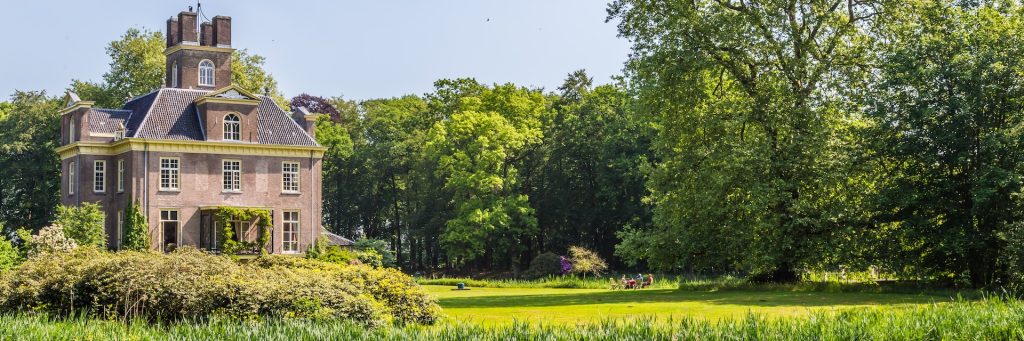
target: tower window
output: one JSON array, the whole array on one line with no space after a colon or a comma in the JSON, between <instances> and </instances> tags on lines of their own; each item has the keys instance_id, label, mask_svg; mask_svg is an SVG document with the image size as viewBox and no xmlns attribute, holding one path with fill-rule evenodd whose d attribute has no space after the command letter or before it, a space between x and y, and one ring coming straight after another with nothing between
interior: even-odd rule
<instances>
[{"instance_id":1,"label":"tower window","mask_svg":"<svg viewBox=\"0 0 1024 341\"><path fill-rule=\"evenodd\" d=\"M208 60L202 60L199 65L199 85L204 86L214 86L214 65L212 61Z\"/></svg>"},{"instance_id":2,"label":"tower window","mask_svg":"<svg viewBox=\"0 0 1024 341\"><path fill-rule=\"evenodd\" d=\"M178 72L178 66L176 61L175 61L172 66L171 75L171 87L175 88L179 87Z\"/></svg>"},{"instance_id":3,"label":"tower window","mask_svg":"<svg viewBox=\"0 0 1024 341\"><path fill-rule=\"evenodd\" d=\"M227 114L224 119L224 140L239 141L240 139L240 119L237 115L233 114Z\"/></svg>"}]
</instances>

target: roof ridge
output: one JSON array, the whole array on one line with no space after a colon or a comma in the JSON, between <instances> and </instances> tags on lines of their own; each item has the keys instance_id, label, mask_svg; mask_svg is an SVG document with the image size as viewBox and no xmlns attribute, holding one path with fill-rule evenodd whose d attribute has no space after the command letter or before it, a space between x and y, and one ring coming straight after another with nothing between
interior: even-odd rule
<instances>
[{"instance_id":1,"label":"roof ridge","mask_svg":"<svg viewBox=\"0 0 1024 341\"><path fill-rule=\"evenodd\" d=\"M138 135L144 128L146 123L149 118L152 111L153 107L155 107L157 102L163 93L164 87L156 91L157 93L154 98L152 103L147 110L142 120L137 128L135 132L134 131L132 137L139 137Z\"/></svg>"},{"instance_id":2,"label":"roof ridge","mask_svg":"<svg viewBox=\"0 0 1024 341\"><path fill-rule=\"evenodd\" d=\"M125 106L129 103L130 103L141 98L149 95L155 92L157 92L161 90L162 89L158 88L147 93L137 96L134 97L125 102L124 105Z\"/></svg>"}]
</instances>

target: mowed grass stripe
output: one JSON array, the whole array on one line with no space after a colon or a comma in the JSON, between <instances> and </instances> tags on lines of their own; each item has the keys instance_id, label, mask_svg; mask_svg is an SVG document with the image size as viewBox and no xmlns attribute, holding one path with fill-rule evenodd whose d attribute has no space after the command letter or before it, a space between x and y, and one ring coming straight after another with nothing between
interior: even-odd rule
<instances>
[{"instance_id":1,"label":"mowed grass stripe","mask_svg":"<svg viewBox=\"0 0 1024 341\"><path fill-rule=\"evenodd\" d=\"M817 311L833 311L857 308L884 309L898 309L927 304L952 301L952 297L918 294L795 292L779 291L688 291L664 289L613 291L602 289L497 288L474 288L462 291L454 290L449 286L424 286L438 298L445 312L451 319L472 321L487 324L501 324L516 321L539 321L555 323L572 323L601 321L611 318L695 318L713 320L741 318L751 313L772 317L805 316Z\"/></svg>"}]
</instances>

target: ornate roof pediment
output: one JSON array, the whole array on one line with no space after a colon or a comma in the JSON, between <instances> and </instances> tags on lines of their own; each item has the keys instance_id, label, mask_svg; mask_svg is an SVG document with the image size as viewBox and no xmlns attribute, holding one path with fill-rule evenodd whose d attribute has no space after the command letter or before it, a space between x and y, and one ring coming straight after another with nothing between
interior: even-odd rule
<instances>
[{"instance_id":1,"label":"ornate roof pediment","mask_svg":"<svg viewBox=\"0 0 1024 341\"><path fill-rule=\"evenodd\" d=\"M258 104L260 100L259 96L253 94L241 88L234 84L232 85L212 92L196 100L196 104L202 104L208 102L235 103L238 104L249 104L254 105Z\"/></svg>"}]
</instances>

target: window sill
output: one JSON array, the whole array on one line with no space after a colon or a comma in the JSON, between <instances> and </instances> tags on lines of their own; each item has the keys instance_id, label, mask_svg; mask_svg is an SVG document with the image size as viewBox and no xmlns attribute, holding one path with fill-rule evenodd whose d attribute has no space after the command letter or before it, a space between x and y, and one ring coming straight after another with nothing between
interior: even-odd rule
<instances>
[{"instance_id":1,"label":"window sill","mask_svg":"<svg viewBox=\"0 0 1024 341\"><path fill-rule=\"evenodd\" d=\"M225 194L239 194L243 193L242 191L238 190L223 190L222 193Z\"/></svg>"},{"instance_id":2,"label":"window sill","mask_svg":"<svg viewBox=\"0 0 1024 341\"><path fill-rule=\"evenodd\" d=\"M301 192L297 191L282 191L281 194L286 195L298 195L302 194Z\"/></svg>"},{"instance_id":3,"label":"window sill","mask_svg":"<svg viewBox=\"0 0 1024 341\"><path fill-rule=\"evenodd\" d=\"M166 188L163 188L159 189L159 192L165 192L178 193L182 191L179 189L172 189Z\"/></svg>"}]
</instances>

